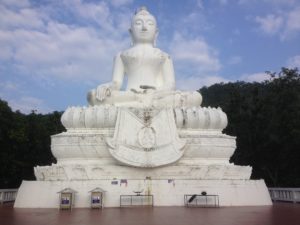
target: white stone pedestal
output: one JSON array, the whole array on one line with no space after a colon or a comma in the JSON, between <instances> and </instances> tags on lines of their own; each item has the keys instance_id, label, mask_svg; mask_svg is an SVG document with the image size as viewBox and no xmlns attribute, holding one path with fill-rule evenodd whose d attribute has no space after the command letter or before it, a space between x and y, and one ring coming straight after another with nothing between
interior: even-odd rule
<instances>
[{"instance_id":1,"label":"white stone pedestal","mask_svg":"<svg viewBox=\"0 0 300 225\"><path fill-rule=\"evenodd\" d=\"M209 194L219 195L219 200L220 206L235 206L268 205L272 204L267 188L263 180L174 180L169 180L165 179L159 180L140 180L127 180L127 183L120 183L119 179L117 184L112 184L112 180L57 181L23 181L17 196L14 207L19 208L59 208L59 196L58 192L63 189L68 187L77 191L75 198L75 203L74 207L79 208L90 208L90 195L89 191L97 187L99 187L107 191L104 196L104 207L119 207L120 203L120 195L132 195L135 191L144 190L145 193L154 195L154 206L184 206L184 194L201 194L202 191L206 191Z\"/></svg>"}]
</instances>

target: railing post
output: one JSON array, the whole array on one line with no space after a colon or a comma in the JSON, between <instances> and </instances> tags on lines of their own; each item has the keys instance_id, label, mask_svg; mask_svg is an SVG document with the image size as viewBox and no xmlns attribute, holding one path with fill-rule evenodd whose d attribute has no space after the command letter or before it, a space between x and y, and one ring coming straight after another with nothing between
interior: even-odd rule
<instances>
[{"instance_id":1,"label":"railing post","mask_svg":"<svg viewBox=\"0 0 300 225\"><path fill-rule=\"evenodd\" d=\"M0 203L3 204L3 193L4 192L0 191Z\"/></svg>"},{"instance_id":2,"label":"railing post","mask_svg":"<svg viewBox=\"0 0 300 225\"><path fill-rule=\"evenodd\" d=\"M4 194L3 197L3 201L6 202L7 200L7 192L6 191L2 194Z\"/></svg>"},{"instance_id":3,"label":"railing post","mask_svg":"<svg viewBox=\"0 0 300 225\"><path fill-rule=\"evenodd\" d=\"M299 199L300 193L300 188L269 188L269 191L271 199L275 202L276 201L284 201L291 202L295 203L300 202L300 197Z\"/></svg>"},{"instance_id":4,"label":"railing post","mask_svg":"<svg viewBox=\"0 0 300 225\"><path fill-rule=\"evenodd\" d=\"M298 202L296 200L296 191L292 190L294 191L292 191L293 203L294 203Z\"/></svg>"},{"instance_id":5,"label":"railing post","mask_svg":"<svg viewBox=\"0 0 300 225\"><path fill-rule=\"evenodd\" d=\"M9 201L14 201L16 197L18 189L0 189L0 204L2 204Z\"/></svg>"}]
</instances>

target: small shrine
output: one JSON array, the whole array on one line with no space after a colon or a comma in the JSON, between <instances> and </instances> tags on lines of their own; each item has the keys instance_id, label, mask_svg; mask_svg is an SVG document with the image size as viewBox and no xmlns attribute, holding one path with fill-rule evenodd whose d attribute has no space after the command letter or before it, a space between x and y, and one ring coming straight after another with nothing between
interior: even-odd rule
<instances>
[{"instance_id":1,"label":"small shrine","mask_svg":"<svg viewBox=\"0 0 300 225\"><path fill-rule=\"evenodd\" d=\"M60 203L59 206L60 209L72 209L73 205L74 207L75 198L75 194L78 192L70 188L66 188L58 192L59 196Z\"/></svg>"},{"instance_id":2,"label":"small shrine","mask_svg":"<svg viewBox=\"0 0 300 225\"><path fill-rule=\"evenodd\" d=\"M98 187L88 192L91 194L91 208L99 208L97 209L103 208L104 204L103 205L104 194L106 191Z\"/></svg>"}]
</instances>

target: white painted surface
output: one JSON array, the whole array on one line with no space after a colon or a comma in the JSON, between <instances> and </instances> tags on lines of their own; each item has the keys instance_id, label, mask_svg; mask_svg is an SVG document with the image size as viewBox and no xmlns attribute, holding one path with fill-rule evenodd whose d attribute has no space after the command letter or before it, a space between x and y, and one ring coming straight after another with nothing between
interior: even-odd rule
<instances>
[{"instance_id":1,"label":"white painted surface","mask_svg":"<svg viewBox=\"0 0 300 225\"><path fill-rule=\"evenodd\" d=\"M143 194L152 194L154 197L154 206L184 206L184 194L201 194L202 191L206 191L209 194L219 195L220 202L220 206L235 206L258 205L271 205L272 203L267 189L263 180L175 180L171 181L165 180L148 180L127 180L127 185L123 183L120 186L120 179L117 185L112 185L110 180L69 181L23 181L18 193L17 199L15 203L15 207L20 208L58 208L59 204L59 195L56 193L67 187L69 187L77 191L75 199L74 207L90 207L90 195L89 191L96 187L100 187L106 191L104 197L104 207L119 207L120 195L133 195L135 191L144 190Z\"/></svg>"}]
</instances>

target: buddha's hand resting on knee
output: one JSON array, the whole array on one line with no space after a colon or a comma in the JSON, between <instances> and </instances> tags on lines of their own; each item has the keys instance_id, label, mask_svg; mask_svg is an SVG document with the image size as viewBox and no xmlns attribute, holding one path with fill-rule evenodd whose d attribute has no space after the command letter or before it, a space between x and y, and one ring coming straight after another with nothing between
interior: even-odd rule
<instances>
[{"instance_id":1,"label":"buddha's hand resting on knee","mask_svg":"<svg viewBox=\"0 0 300 225\"><path fill-rule=\"evenodd\" d=\"M96 97L99 101L103 101L105 98L110 96L112 91L112 85L110 83L106 83L106 84L99 85L96 90Z\"/></svg>"}]
</instances>

